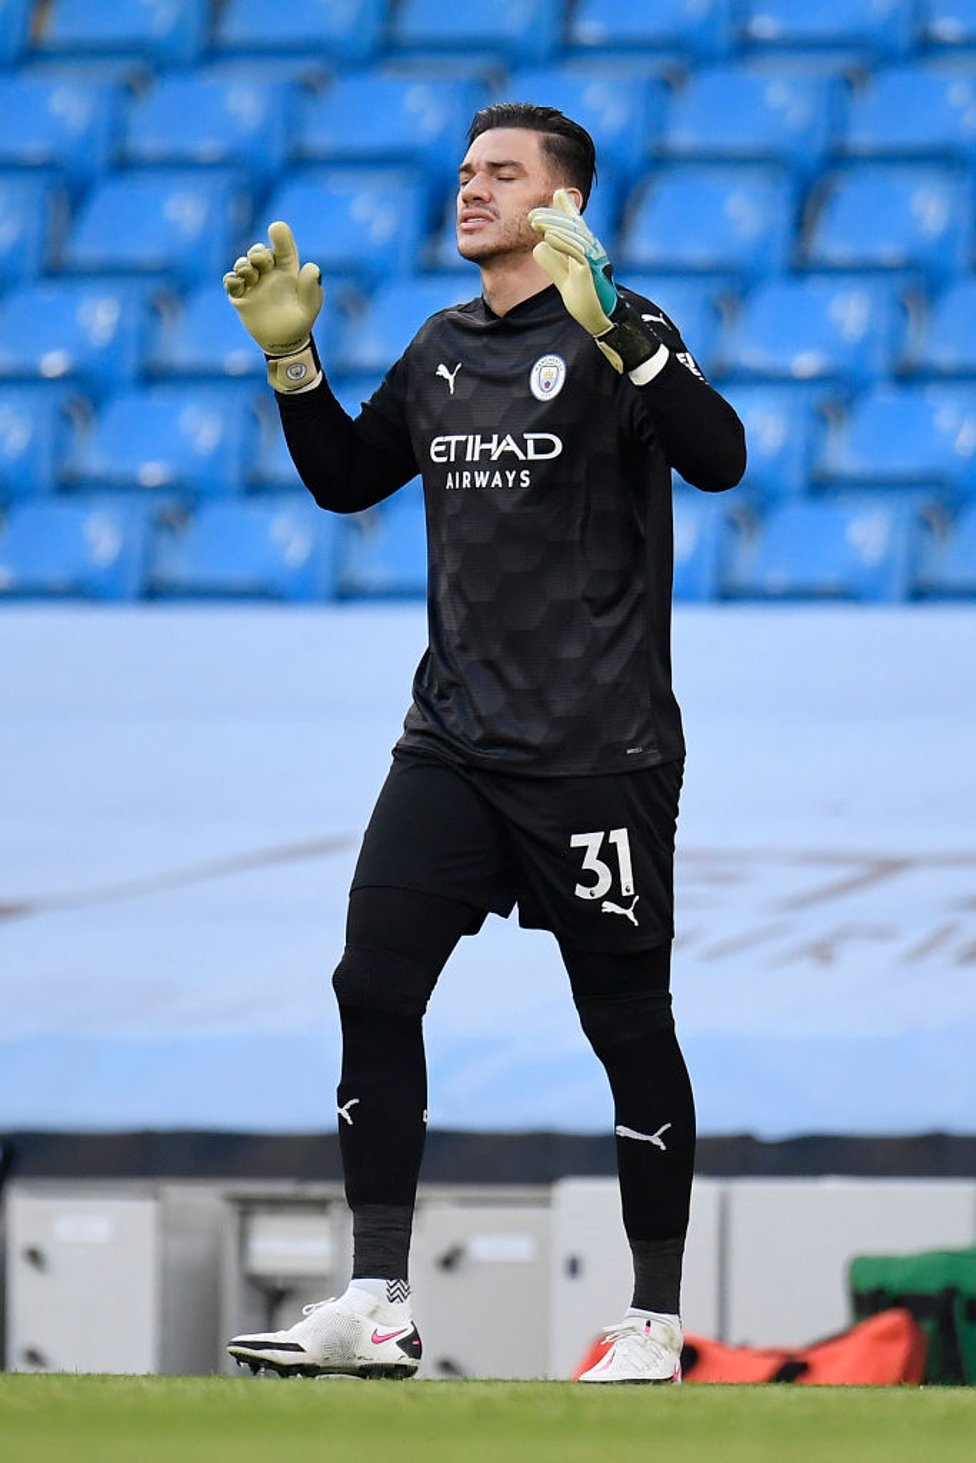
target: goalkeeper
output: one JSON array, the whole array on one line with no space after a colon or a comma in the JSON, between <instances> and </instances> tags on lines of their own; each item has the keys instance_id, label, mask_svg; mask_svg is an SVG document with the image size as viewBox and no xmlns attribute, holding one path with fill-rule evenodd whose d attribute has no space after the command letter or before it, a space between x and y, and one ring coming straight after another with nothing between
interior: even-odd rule
<instances>
[{"instance_id":1,"label":"goalkeeper","mask_svg":"<svg viewBox=\"0 0 976 1463\"><path fill-rule=\"evenodd\" d=\"M476 933L489 912L550 931L558 942L581 1023L611 1085L623 1222L634 1259L634 1286L600 1360L581 1381L668 1383L680 1379L680 1280L696 1144L693 1094L672 1021L673 851L685 749L671 684L672 470L705 492L732 488L745 470L744 430L730 406L705 381L671 320L658 305L615 284L605 252L582 217L596 168L593 142L584 129L553 108L498 103L475 114L459 176L456 223L459 254L480 267L480 295L430 317L354 420L336 403L311 334L323 299L318 267L300 261L289 226L277 221L224 278L229 300L266 356L288 447L304 482L321 508L343 513L366 509L422 474L428 531L428 645L414 678L412 702L362 844L349 898L345 947L333 978L343 1036L337 1124L354 1236L352 1279L343 1296L314 1305L290 1329L235 1337L228 1349L243 1364L287 1374L412 1375L422 1354L409 1292L408 1256L427 1105L422 1019L439 974L461 937Z\"/></svg>"}]
</instances>

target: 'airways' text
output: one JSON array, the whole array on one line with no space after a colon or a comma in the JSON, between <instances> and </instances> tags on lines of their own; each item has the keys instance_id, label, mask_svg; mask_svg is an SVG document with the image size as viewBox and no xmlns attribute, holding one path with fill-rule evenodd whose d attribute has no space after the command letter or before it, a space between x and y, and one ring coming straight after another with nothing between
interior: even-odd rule
<instances>
[{"instance_id":1,"label":"'airways' text","mask_svg":"<svg viewBox=\"0 0 976 1463\"><path fill-rule=\"evenodd\" d=\"M473 470L453 471L448 473L445 485L446 489L497 488L527 488L531 486L531 474L529 469L487 470Z\"/></svg>"}]
</instances>

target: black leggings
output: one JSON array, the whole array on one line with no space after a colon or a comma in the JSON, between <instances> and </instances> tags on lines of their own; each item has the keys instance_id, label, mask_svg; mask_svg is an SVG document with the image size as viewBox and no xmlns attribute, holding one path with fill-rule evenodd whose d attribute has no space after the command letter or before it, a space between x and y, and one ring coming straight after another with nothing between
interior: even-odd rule
<instances>
[{"instance_id":1,"label":"black leggings","mask_svg":"<svg viewBox=\"0 0 976 1463\"><path fill-rule=\"evenodd\" d=\"M356 889L350 897L345 951L334 977L343 1034L342 1066L338 1094L340 1143L349 1205L413 1205L424 1143L427 1093L422 1017L437 978L462 935L478 923L479 912L455 901L403 889L369 887ZM669 997L670 944L625 955L582 953L561 948L583 1029L607 1072L614 1098L618 1164L625 1228L630 1239L655 1240L683 1237L687 1224L695 1141L694 1107L687 1071L675 1036Z\"/></svg>"}]
</instances>

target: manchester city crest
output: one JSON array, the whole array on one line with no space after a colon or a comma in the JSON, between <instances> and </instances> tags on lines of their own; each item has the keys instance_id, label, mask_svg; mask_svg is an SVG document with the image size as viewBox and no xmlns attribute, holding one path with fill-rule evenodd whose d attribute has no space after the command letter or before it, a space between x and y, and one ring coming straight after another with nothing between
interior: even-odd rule
<instances>
[{"instance_id":1,"label":"manchester city crest","mask_svg":"<svg viewBox=\"0 0 976 1463\"><path fill-rule=\"evenodd\" d=\"M531 368L530 377L530 389L534 397L541 401L550 400L558 395L566 379L566 363L560 355L548 354L537 360Z\"/></svg>"}]
</instances>

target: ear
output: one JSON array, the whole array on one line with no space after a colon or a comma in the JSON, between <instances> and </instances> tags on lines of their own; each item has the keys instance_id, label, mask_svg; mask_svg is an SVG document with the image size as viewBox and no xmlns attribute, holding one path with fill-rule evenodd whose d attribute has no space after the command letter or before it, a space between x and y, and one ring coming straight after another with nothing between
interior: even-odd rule
<instances>
[{"instance_id":1,"label":"ear","mask_svg":"<svg viewBox=\"0 0 976 1463\"><path fill-rule=\"evenodd\" d=\"M578 210L583 211L583 199L580 190L572 187L568 187L564 190L573 201Z\"/></svg>"}]
</instances>

